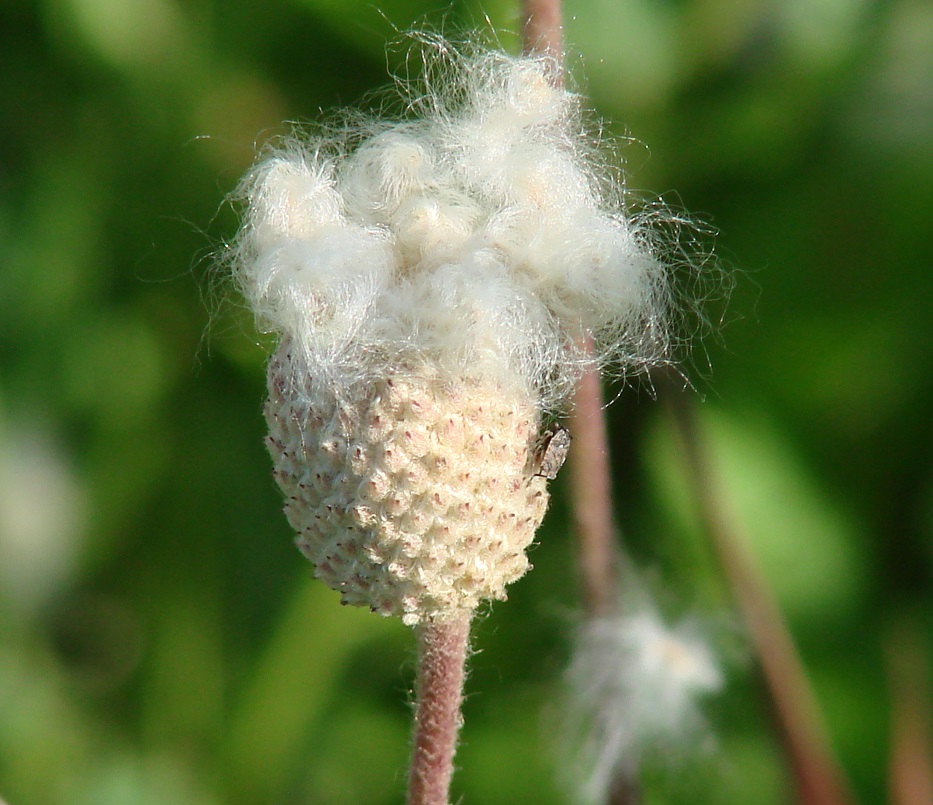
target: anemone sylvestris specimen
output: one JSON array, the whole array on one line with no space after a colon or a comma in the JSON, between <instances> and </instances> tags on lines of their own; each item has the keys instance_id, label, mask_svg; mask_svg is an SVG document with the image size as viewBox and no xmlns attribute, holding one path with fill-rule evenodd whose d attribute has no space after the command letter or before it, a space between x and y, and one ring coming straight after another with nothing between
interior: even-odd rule
<instances>
[{"instance_id":1,"label":"anemone sylvestris specimen","mask_svg":"<svg viewBox=\"0 0 933 805\"><path fill-rule=\"evenodd\" d=\"M449 774L438 784L419 764L453 751L460 693L445 704L453 720L453 736L433 738L421 729L437 715L424 710L442 658L465 653L469 618L483 599L505 599L505 587L528 570L525 551L544 515L547 500L542 419L560 410L585 367L611 363L625 371L664 359L667 348L667 273L648 227L628 210L620 176L602 157L577 95L551 81L558 65L550 56L512 56L426 39L423 44L425 79L399 84L398 116L370 117L358 113L269 147L241 184L246 219L231 252L236 279L263 327L280 337L268 371L268 444L298 546L314 566L315 575L341 594L341 601L399 617L419 630L422 658L410 802L446 803Z\"/></svg>"}]
</instances>

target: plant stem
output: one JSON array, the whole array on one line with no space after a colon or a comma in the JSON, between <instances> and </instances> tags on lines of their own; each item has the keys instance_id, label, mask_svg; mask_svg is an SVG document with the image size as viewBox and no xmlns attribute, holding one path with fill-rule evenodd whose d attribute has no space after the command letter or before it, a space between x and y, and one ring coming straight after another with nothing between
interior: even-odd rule
<instances>
[{"instance_id":1,"label":"plant stem","mask_svg":"<svg viewBox=\"0 0 933 805\"><path fill-rule=\"evenodd\" d=\"M616 534L612 511L611 476L607 433L600 375L595 369L584 374L575 393L571 430L574 442L570 455L570 466L574 528L577 539L580 575L585 609L590 618L611 614L617 608ZM526 53L550 54L561 67L563 59L563 34L561 0L523 0L523 48ZM557 70L551 79L557 86L562 83L561 71ZM592 340L588 338L584 346L588 354L592 355Z\"/></svg>"},{"instance_id":2,"label":"plant stem","mask_svg":"<svg viewBox=\"0 0 933 805\"><path fill-rule=\"evenodd\" d=\"M930 679L927 651L922 632L906 618L888 640L887 658L891 707L891 750L889 760L889 802L893 805L930 805L933 801L933 731L930 715L930 698L926 680Z\"/></svg>"},{"instance_id":3,"label":"plant stem","mask_svg":"<svg viewBox=\"0 0 933 805\"><path fill-rule=\"evenodd\" d=\"M570 456L572 499L572 514L577 538L580 574L585 607L589 617L602 617L613 613L617 607L617 587L615 531L611 493L611 473L607 432L599 372L589 371L582 378L576 392L571 428L574 441Z\"/></svg>"},{"instance_id":4,"label":"plant stem","mask_svg":"<svg viewBox=\"0 0 933 805\"><path fill-rule=\"evenodd\" d=\"M408 805L447 805L458 733L462 723L461 707L466 658L468 649L471 613L465 613L449 619L426 622L415 628L418 645L418 663L412 758L409 773Z\"/></svg>"},{"instance_id":5,"label":"plant stem","mask_svg":"<svg viewBox=\"0 0 933 805\"><path fill-rule=\"evenodd\" d=\"M575 393L571 427L574 443L570 456L572 514L577 543L579 571L584 604L588 617L597 618L612 614L618 610L618 575L615 526L613 512L609 447L600 373L594 369L584 374ZM564 53L561 0L523 0L523 48L525 53L542 53L552 57L558 67L550 79L557 87L563 84L562 70ZM608 805L636 805L640 800L638 781L630 775L620 773L608 795ZM592 356L592 340L588 338L584 348Z\"/></svg>"},{"instance_id":6,"label":"plant stem","mask_svg":"<svg viewBox=\"0 0 933 805\"><path fill-rule=\"evenodd\" d=\"M525 53L540 53L550 55L560 64L563 58L563 34L561 0L523 0L523 48ZM560 75L555 78L560 82Z\"/></svg>"},{"instance_id":7,"label":"plant stem","mask_svg":"<svg viewBox=\"0 0 933 805\"><path fill-rule=\"evenodd\" d=\"M854 800L832 751L821 720L819 708L788 628L763 576L746 550L739 528L731 514L715 472L711 453L704 440L692 403L667 392L670 415L684 452L685 467L705 530L710 538L728 584L753 642L765 683L769 691L776 727L795 778L798 800L801 805L854 805Z\"/></svg>"},{"instance_id":8,"label":"plant stem","mask_svg":"<svg viewBox=\"0 0 933 805\"><path fill-rule=\"evenodd\" d=\"M582 377L575 394L571 430L574 441L570 456L572 512L577 545L579 569L584 604L588 618L593 619L614 615L619 611L619 571L611 485L611 471L607 429L600 374L592 369ZM637 771L619 768L607 794L606 805L637 805L641 800Z\"/></svg>"}]
</instances>

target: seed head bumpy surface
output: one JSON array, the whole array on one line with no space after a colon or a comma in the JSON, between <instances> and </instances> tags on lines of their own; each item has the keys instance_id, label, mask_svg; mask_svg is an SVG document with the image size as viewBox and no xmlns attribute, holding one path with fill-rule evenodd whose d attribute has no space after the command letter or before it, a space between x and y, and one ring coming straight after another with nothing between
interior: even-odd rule
<instances>
[{"instance_id":1,"label":"seed head bumpy surface","mask_svg":"<svg viewBox=\"0 0 933 805\"><path fill-rule=\"evenodd\" d=\"M350 401L307 394L294 370L291 344L285 341L269 364L269 395L265 411L270 433L267 442L274 461L276 479L287 498L285 510L302 552L314 564L316 576L341 593L342 603L368 606L382 615L399 615L407 625L475 609L483 599L505 599L505 587L529 569L525 551L545 513L548 498L543 477L535 474L533 445L537 435L537 409L496 387L446 381L430 372L391 374Z\"/></svg>"}]
</instances>

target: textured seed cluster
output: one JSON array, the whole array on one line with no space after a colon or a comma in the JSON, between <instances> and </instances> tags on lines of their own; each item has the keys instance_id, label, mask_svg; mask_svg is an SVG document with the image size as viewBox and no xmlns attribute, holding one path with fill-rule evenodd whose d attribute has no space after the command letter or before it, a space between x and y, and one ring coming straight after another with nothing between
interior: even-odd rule
<instances>
[{"instance_id":1,"label":"textured seed cluster","mask_svg":"<svg viewBox=\"0 0 933 805\"><path fill-rule=\"evenodd\" d=\"M348 399L307 393L294 364L287 338L269 364L269 398L264 409L270 432L267 443L274 462L276 480L286 496L285 512L296 533L298 546L315 567L315 575L341 594L343 603L367 606L383 615L399 615L408 624L475 608L484 599L505 599L505 586L523 575L530 565L524 553L545 513L548 498L545 479L535 473L534 451L539 420L534 400L517 399L496 386L444 379L430 373L394 372Z\"/></svg>"}]
</instances>

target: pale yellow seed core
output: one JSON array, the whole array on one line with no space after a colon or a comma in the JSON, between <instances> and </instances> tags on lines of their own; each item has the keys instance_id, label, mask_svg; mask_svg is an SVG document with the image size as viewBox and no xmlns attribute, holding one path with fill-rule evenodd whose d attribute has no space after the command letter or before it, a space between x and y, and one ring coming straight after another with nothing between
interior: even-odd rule
<instances>
[{"instance_id":1,"label":"pale yellow seed core","mask_svg":"<svg viewBox=\"0 0 933 805\"><path fill-rule=\"evenodd\" d=\"M303 553L315 565L315 575L341 594L342 603L367 606L384 615L399 615L408 625L473 609L484 599L505 599L505 586L523 575L529 566L525 553L545 513L548 498L545 479L535 474L534 450L540 421L534 400L509 393L496 384L442 378L428 371L393 372L347 399L312 392L296 370L288 342L283 342L269 365L269 396L265 410L276 479L286 498L285 511Z\"/></svg>"}]
</instances>

